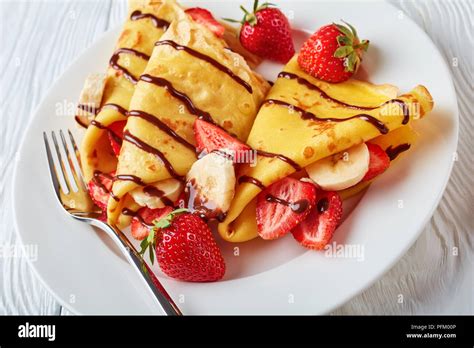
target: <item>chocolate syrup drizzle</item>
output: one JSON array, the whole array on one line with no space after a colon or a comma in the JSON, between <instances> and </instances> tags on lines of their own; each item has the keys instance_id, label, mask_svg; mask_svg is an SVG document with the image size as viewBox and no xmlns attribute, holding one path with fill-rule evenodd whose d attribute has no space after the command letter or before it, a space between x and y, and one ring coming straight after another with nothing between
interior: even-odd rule
<instances>
[{"instance_id":1,"label":"chocolate syrup drizzle","mask_svg":"<svg viewBox=\"0 0 474 348\"><path fill-rule=\"evenodd\" d=\"M409 111L408 107L405 102L399 99L393 99L383 103L383 104L377 106L371 107L358 106L346 103L331 97L320 88L302 77L296 74L284 71L279 73L278 78L295 79L299 84L303 85L312 90L315 90L319 92L321 97L348 108L362 110L373 110L381 107L384 105L391 103L397 103L402 109L404 116L402 124L407 124L409 121Z\"/></svg>"},{"instance_id":2,"label":"chocolate syrup drizzle","mask_svg":"<svg viewBox=\"0 0 474 348\"><path fill-rule=\"evenodd\" d=\"M113 179L113 181L131 181L138 185L143 186L147 185L142 181L142 179L134 175L128 174L118 174L120 175L116 175Z\"/></svg>"},{"instance_id":3,"label":"chocolate syrup drizzle","mask_svg":"<svg viewBox=\"0 0 474 348\"><path fill-rule=\"evenodd\" d=\"M391 161L398 157L399 154L403 152L408 150L411 146L411 144L406 143L393 147L391 144L385 151Z\"/></svg>"},{"instance_id":4,"label":"chocolate syrup drizzle","mask_svg":"<svg viewBox=\"0 0 474 348\"><path fill-rule=\"evenodd\" d=\"M173 206L174 204L167 196L166 198L165 192L153 186L149 185L142 181L142 179L134 175L128 174L122 174L114 176L112 180L115 181L123 180L126 181L131 181L138 185L143 186L143 192L148 195L160 198L163 203L167 206Z\"/></svg>"},{"instance_id":5,"label":"chocolate syrup drizzle","mask_svg":"<svg viewBox=\"0 0 474 348\"><path fill-rule=\"evenodd\" d=\"M154 224L148 224L138 212L139 211L134 211L130 209L126 208L125 208L120 212L124 215L134 217L138 219L141 224L149 228L153 228L154 226Z\"/></svg>"},{"instance_id":6,"label":"chocolate syrup drizzle","mask_svg":"<svg viewBox=\"0 0 474 348\"><path fill-rule=\"evenodd\" d=\"M79 104L78 103L77 108L83 111L85 111L92 114L97 115L99 111L100 110L90 105L84 104ZM80 116L87 116L85 115L76 115L75 118L76 123L82 127L87 129L88 125L82 121Z\"/></svg>"},{"instance_id":7,"label":"chocolate syrup drizzle","mask_svg":"<svg viewBox=\"0 0 474 348\"><path fill-rule=\"evenodd\" d=\"M122 53L126 53L134 55L147 61L150 59L150 56L136 50L129 48L118 48L114 53L110 59L110 63L109 61L110 66L116 70L121 71L126 78L133 84L136 84L139 80L131 74L126 68L118 64L118 62L119 58Z\"/></svg>"},{"instance_id":8,"label":"chocolate syrup drizzle","mask_svg":"<svg viewBox=\"0 0 474 348\"><path fill-rule=\"evenodd\" d=\"M123 208L121 212L124 215L128 216L132 216L132 217L136 215L137 213L137 211L134 211L128 208Z\"/></svg>"},{"instance_id":9,"label":"chocolate syrup drizzle","mask_svg":"<svg viewBox=\"0 0 474 348\"><path fill-rule=\"evenodd\" d=\"M226 212L221 211L221 209L217 207L205 197L199 194L199 188L196 187L195 179L192 179L186 183L185 190L184 192L186 197L187 207L190 211L196 214L206 221L213 219L215 219L220 222L224 221L226 216Z\"/></svg>"},{"instance_id":10,"label":"chocolate syrup drizzle","mask_svg":"<svg viewBox=\"0 0 474 348\"><path fill-rule=\"evenodd\" d=\"M93 178L92 179L97 186L110 195L110 197L117 201L119 201L119 198L115 196L112 190L107 189L107 188L100 180L100 176L103 176L110 180L113 180L113 176L110 175L110 174L99 172L101 171L96 170L93 174Z\"/></svg>"},{"instance_id":11,"label":"chocolate syrup drizzle","mask_svg":"<svg viewBox=\"0 0 474 348\"><path fill-rule=\"evenodd\" d=\"M110 103L106 103L108 104L104 104L101 108L97 109L98 108L92 108L92 109L88 106L84 104L78 104L78 106L77 107L81 109L95 114L96 115L102 111L104 109L113 109L125 116L127 116L127 110L119 105L118 104ZM75 115L75 120L80 126L84 128L88 128L88 125L81 120L79 116ZM95 124L98 128L105 129L104 126L97 121L94 122L97 124Z\"/></svg>"},{"instance_id":12,"label":"chocolate syrup drizzle","mask_svg":"<svg viewBox=\"0 0 474 348\"><path fill-rule=\"evenodd\" d=\"M95 115L99 112L99 109L94 107L94 106L89 105L85 104L78 104L77 107L79 109Z\"/></svg>"},{"instance_id":13,"label":"chocolate syrup drizzle","mask_svg":"<svg viewBox=\"0 0 474 348\"><path fill-rule=\"evenodd\" d=\"M156 28L161 28L165 30L169 27L170 23L167 21L163 19L157 17L150 13L143 13L139 10L135 10L130 16L130 20L134 21L139 20L145 18L150 18L153 24Z\"/></svg>"},{"instance_id":14,"label":"chocolate syrup drizzle","mask_svg":"<svg viewBox=\"0 0 474 348\"><path fill-rule=\"evenodd\" d=\"M245 183L249 183L253 184L263 190L265 189L265 185L262 182L255 178L250 176L244 175L240 177L239 176L238 183L240 184Z\"/></svg>"},{"instance_id":15,"label":"chocolate syrup drizzle","mask_svg":"<svg viewBox=\"0 0 474 348\"><path fill-rule=\"evenodd\" d=\"M310 120L330 122L342 122L357 118L368 122L378 129L381 134L386 134L390 131L383 122L372 116L367 114L359 114L352 116L344 118L321 118L312 113L289 103L280 100L272 99L267 99L264 104L278 105L290 108L296 112L300 114L301 118L305 120Z\"/></svg>"},{"instance_id":16,"label":"chocolate syrup drizzle","mask_svg":"<svg viewBox=\"0 0 474 348\"><path fill-rule=\"evenodd\" d=\"M82 127L83 128L88 128L88 125L83 122L80 118L80 117L76 115L75 118L76 123Z\"/></svg>"},{"instance_id":17,"label":"chocolate syrup drizzle","mask_svg":"<svg viewBox=\"0 0 474 348\"><path fill-rule=\"evenodd\" d=\"M165 40L161 41L155 42L155 46L167 45L172 47L176 50L181 50L199 59L203 60L212 65L219 70L223 72L229 76L235 81L246 89L249 93L253 93L252 87L246 82L241 78L235 74L231 70L214 59L191 48L186 46L181 45L171 40Z\"/></svg>"},{"instance_id":18,"label":"chocolate syrup drizzle","mask_svg":"<svg viewBox=\"0 0 474 348\"><path fill-rule=\"evenodd\" d=\"M167 196L166 198L165 192L153 186L146 186L143 188L143 192L148 195L154 197L161 199L161 200L165 206L174 206L174 203Z\"/></svg>"},{"instance_id":19,"label":"chocolate syrup drizzle","mask_svg":"<svg viewBox=\"0 0 474 348\"><path fill-rule=\"evenodd\" d=\"M290 207L292 211L298 214L300 214L306 211L309 205L309 201L305 199L302 199L295 202L290 202L281 198L279 198L268 193L265 197L266 201L273 203L283 204L284 205Z\"/></svg>"},{"instance_id":20,"label":"chocolate syrup drizzle","mask_svg":"<svg viewBox=\"0 0 474 348\"><path fill-rule=\"evenodd\" d=\"M111 130L110 128L104 125L98 121L96 120L92 120L90 123L90 125L92 125L100 129L105 130L109 133L108 134L112 137L114 141L121 145L122 143L122 138Z\"/></svg>"},{"instance_id":21,"label":"chocolate syrup drizzle","mask_svg":"<svg viewBox=\"0 0 474 348\"><path fill-rule=\"evenodd\" d=\"M157 127L171 137L177 142L181 144L194 152L195 152L195 146L188 142L180 136L173 130L167 125L156 117L143 111L137 110L132 110L127 114L131 117L138 117L143 119Z\"/></svg>"},{"instance_id":22,"label":"chocolate syrup drizzle","mask_svg":"<svg viewBox=\"0 0 474 348\"><path fill-rule=\"evenodd\" d=\"M140 80L157 85L157 86L165 88L171 95L182 102L186 107L191 114L195 115L199 118L213 124L216 124L209 113L205 111L201 110L195 106L191 100L186 94L175 89L171 82L163 78L152 76L148 74L145 74L140 77Z\"/></svg>"},{"instance_id":23,"label":"chocolate syrup drizzle","mask_svg":"<svg viewBox=\"0 0 474 348\"><path fill-rule=\"evenodd\" d=\"M256 150L257 154L264 157L277 158L285 162L291 166L297 171L301 170L303 168L293 160L281 154L277 154L268 152L261 150Z\"/></svg>"},{"instance_id":24,"label":"chocolate syrup drizzle","mask_svg":"<svg viewBox=\"0 0 474 348\"><path fill-rule=\"evenodd\" d=\"M184 178L176 172L171 164L161 151L147 144L136 136L132 135L129 131L124 131L124 140L125 140L133 144L142 150L149 153L153 154L158 157L159 157L163 164L169 172L171 176L180 181L184 181Z\"/></svg>"}]
</instances>

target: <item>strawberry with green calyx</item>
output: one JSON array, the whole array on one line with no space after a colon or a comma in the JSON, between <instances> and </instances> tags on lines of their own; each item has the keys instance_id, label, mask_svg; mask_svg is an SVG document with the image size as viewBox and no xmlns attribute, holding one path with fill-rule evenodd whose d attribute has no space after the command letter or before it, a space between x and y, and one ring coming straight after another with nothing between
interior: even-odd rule
<instances>
[{"instance_id":1,"label":"strawberry with green calyx","mask_svg":"<svg viewBox=\"0 0 474 348\"><path fill-rule=\"evenodd\" d=\"M359 40L356 29L344 21L345 25L335 24L326 25L322 27L311 36L303 45L298 58L298 62L301 68L309 74L319 79L329 82L336 83L344 81L348 79L358 71L362 58L363 52L367 51L369 44L368 40Z\"/></svg>"},{"instance_id":2,"label":"strawberry with green calyx","mask_svg":"<svg viewBox=\"0 0 474 348\"><path fill-rule=\"evenodd\" d=\"M167 275L173 278L186 281L201 282L215 281L222 278L225 272L225 263L220 251L208 226L202 219L188 211L188 209L177 209L158 221L156 221L147 238L142 241L140 254L143 256L148 248L151 262L154 263L155 253L159 265L162 271Z\"/></svg>"},{"instance_id":3,"label":"strawberry with green calyx","mask_svg":"<svg viewBox=\"0 0 474 348\"><path fill-rule=\"evenodd\" d=\"M259 6L258 0L255 0L252 12L247 11L242 5L241 8L245 13L242 21L238 21L231 19L224 19L228 21L242 24L240 31L240 41L243 47L249 51L261 57L285 63L294 55L295 51L293 41L291 35L291 28L287 17L277 8L271 6L276 6L270 3L265 3Z\"/></svg>"},{"instance_id":4,"label":"strawberry with green calyx","mask_svg":"<svg viewBox=\"0 0 474 348\"><path fill-rule=\"evenodd\" d=\"M151 263L154 264L154 253L156 248L156 244L157 236L159 229L168 227L171 223L172 218L176 215L181 213L188 212L188 209L182 208L184 209L177 209L168 214L164 217L158 220L153 221L154 227L149 229L149 232L146 238L142 240L140 245L141 249L139 254L143 256L148 249L149 255Z\"/></svg>"}]
</instances>

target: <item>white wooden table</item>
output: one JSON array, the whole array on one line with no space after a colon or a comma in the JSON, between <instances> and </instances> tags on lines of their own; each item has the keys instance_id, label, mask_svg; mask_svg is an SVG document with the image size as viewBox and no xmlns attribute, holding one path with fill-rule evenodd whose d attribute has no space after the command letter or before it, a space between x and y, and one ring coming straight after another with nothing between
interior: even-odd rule
<instances>
[{"instance_id":1,"label":"white wooden table","mask_svg":"<svg viewBox=\"0 0 474 348\"><path fill-rule=\"evenodd\" d=\"M474 147L473 82L473 0L443 1L396 1L392 3L420 25L434 41L450 66L457 93L460 112L460 138L456 163L448 186L440 205L418 240L404 257L384 276L370 288L335 311L334 314L474 314L473 259L474 250L473 231L474 184L472 151ZM18 1L0 0L0 38L1 42L0 89L1 146L0 151L0 247L6 248L16 244L17 239L13 224L13 212L11 204L12 176L17 148L25 126L48 89L67 66L104 32L122 22L126 11L126 2L117 0L35 1ZM68 314L37 280L24 259L11 257L0 257L0 314Z\"/></svg>"}]
</instances>

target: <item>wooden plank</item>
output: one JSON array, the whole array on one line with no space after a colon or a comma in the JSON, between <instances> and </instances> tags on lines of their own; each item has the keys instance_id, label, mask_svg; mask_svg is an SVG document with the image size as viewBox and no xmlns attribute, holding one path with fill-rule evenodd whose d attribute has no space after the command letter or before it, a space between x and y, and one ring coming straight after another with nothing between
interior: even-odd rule
<instances>
[{"instance_id":1,"label":"wooden plank","mask_svg":"<svg viewBox=\"0 0 474 348\"><path fill-rule=\"evenodd\" d=\"M111 6L111 1L95 0L97 1L0 1L0 35L2 48L0 66L1 95L0 114L2 126L0 132L1 151L0 174L1 199L0 204L0 218L1 224L0 245L7 247L17 244L17 238L13 226L13 213L9 198L12 193L12 177L16 154L25 126L48 89L73 60L87 47L91 44L108 28L114 24L107 15ZM38 280L23 258L2 258L0 262L1 289L0 294L0 314L60 314L60 306Z\"/></svg>"},{"instance_id":2,"label":"wooden plank","mask_svg":"<svg viewBox=\"0 0 474 348\"><path fill-rule=\"evenodd\" d=\"M427 32L443 55L450 68L457 94L460 114L460 136L457 153L458 160L454 164L453 171L445 193L436 211L420 237L404 257L385 275L367 290L337 310L332 314L472 314L474 301L472 276L473 272L472 257L474 244L471 235L473 229L472 208L474 204L474 186L472 152L474 145L474 120L472 116L472 75L473 63L472 4L464 0L456 1L390 1Z\"/></svg>"}]
</instances>

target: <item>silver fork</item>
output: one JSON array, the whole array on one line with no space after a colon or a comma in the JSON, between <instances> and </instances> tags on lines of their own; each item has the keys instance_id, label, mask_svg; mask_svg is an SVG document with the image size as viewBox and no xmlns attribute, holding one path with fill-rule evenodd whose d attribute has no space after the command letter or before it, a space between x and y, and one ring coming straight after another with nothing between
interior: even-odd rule
<instances>
[{"instance_id":1,"label":"silver fork","mask_svg":"<svg viewBox=\"0 0 474 348\"><path fill-rule=\"evenodd\" d=\"M65 201L75 192L76 194L80 190L87 192L79 162L78 157L79 152L74 138L70 130L67 131L69 136L70 144L72 151L69 150L64 132L60 130L59 135L66 160L64 160L60 150L60 144L57 139L56 133L52 130L51 135L54 147L51 147L46 133L43 132L44 141L52 182L58 201L68 215L75 219L97 227L107 233L110 238L114 241L129 262L142 279L152 295L167 315L182 315L178 307L155 276L153 272L146 263L135 248L121 230L98 219L101 214L101 211L82 211L71 208L65 205ZM54 150L59 164L59 170L54 162L53 155Z\"/></svg>"}]
</instances>

